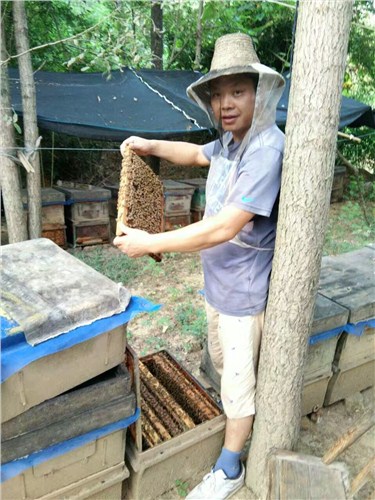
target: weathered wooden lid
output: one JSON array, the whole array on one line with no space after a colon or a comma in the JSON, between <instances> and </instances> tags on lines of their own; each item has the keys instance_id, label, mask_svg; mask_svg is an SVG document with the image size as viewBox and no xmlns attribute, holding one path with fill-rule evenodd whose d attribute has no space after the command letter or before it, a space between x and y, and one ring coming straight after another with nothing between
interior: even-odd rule
<instances>
[{"instance_id":1,"label":"weathered wooden lid","mask_svg":"<svg viewBox=\"0 0 375 500\"><path fill-rule=\"evenodd\" d=\"M319 286L319 293L349 310L349 315L348 322L353 323L357 323L375 317L375 282L374 278L375 262L375 248L365 247L359 250L335 256L327 256L322 259L322 265Z\"/></svg>"},{"instance_id":2,"label":"weathered wooden lid","mask_svg":"<svg viewBox=\"0 0 375 500\"><path fill-rule=\"evenodd\" d=\"M312 330L312 335L336 329L347 324L349 316L349 312L348 309L342 306L318 293L316 298Z\"/></svg>"}]
</instances>

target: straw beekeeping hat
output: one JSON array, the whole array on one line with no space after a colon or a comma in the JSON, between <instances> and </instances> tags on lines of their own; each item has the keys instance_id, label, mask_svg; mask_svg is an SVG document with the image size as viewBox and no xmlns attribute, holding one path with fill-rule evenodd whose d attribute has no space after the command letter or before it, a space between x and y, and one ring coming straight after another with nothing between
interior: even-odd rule
<instances>
[{"instance_id":1,"label":"straw beekeeping hat","mask_svg":"<svg viewBox=\"0 0 375 500\"><path fill-rule=\"evenodd\" d=\"M223 36L216 40L213 58L211 64L210 71L188 87L187 92L188 96L202 106L210 105L210 82L215 79L221 76L248 73L260 76L266 74L270 77L274 77L274 85L277 87L283 87L284 83L283 77L271 68L261 64L253 46L250 36L240 33L236 33Z\"/></svg>"}]
</instances>

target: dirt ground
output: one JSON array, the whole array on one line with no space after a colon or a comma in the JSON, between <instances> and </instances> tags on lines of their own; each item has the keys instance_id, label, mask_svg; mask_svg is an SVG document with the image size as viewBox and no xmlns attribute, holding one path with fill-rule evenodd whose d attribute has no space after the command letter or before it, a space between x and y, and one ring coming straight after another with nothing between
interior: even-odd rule
<instances>
[{"instance_id":1,"label":"dirt ground","mask_svg":"<svg viewBox=\"0 0 375 500\"><path fill-rule=\"evenodd\" d=\"M184 287L194 291L189 299L193 307L203 307L203 299L199 292L203 286L203 278L198 257L193 254L175 255L162 264L168 268L167 272L159 277L155 277L155 269L150 273L149 280L144 276L133 281L131 291L135 295L140 295L164 306L153 314L139 315L128 324L129 336L129 343L140 356L163 349L167 350L199 380L200 370L202 339L190 335L185 336L177 330L173 319L179 304L178 290ZM308 416L302 418L300 435L297 451L319 457L346 431L367 408L374 406L374 389L368 389L360 393L356 394L345 401L341 401L320 410L318 419ZM375 454L375 429L373 428L340 456L340 461L344 462L348 468L352 480ZM163 499L179 499L196 484L202 477L193 477L182 487L176 488L163 495ZM360 491L356 498L366 500L375 497L375 482L373 478ZM256 499L248 489L244 488L232 498L236 499ZM116 249L109 250L116 253ZM208 471L211 464L207 464Z\"/></svg>"}]
</instances>

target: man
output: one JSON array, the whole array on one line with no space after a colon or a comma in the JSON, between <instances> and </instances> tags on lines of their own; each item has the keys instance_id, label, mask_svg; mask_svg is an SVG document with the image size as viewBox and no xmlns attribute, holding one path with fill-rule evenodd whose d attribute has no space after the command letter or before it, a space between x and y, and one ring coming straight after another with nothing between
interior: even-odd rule
<instances>
[{"instance_id":1,"label":"man","mask_svg":"<svg viewBox=\"0 0 375 500\"><path fill-rule=\"evenodd\" d=\"M245 470L240 460L241 451L252 430L255 407L256 370L274 247L284 136L275 124L276 107L284 86L284 80L278 73L260 63L252 45L251 37L243 34L230 34L217 39L210 71L187 89L187 93L207 112L219 133L219 139L204 146L180 142L146 140L138 137L130 137L121 146L122 152L127 145L139 155L154 155L181 165L210 166L206 189L206 208L203 220L174 231L152 234L123 226L124 235L116 238L113 243L132 258L152 253L200 251L204 273L206 306L208 325L208 349L214 366L221 375L221 399L227 419L224 446L214 468L189 495L187 499L225 499L234 494L244 483Z\"/></svg>"}]
</instances>

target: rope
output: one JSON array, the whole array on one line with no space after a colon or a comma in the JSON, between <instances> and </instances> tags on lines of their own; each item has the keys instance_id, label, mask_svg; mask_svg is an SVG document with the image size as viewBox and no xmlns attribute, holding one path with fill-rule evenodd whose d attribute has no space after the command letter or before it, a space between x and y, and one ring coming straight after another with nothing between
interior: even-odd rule
<instances>
[{"instance_id":1,"label":"rope","mask_svg":"<svg viewBox=\"0 0 375 500\"><path fill-rule=\"evenodd\" d=\"M107 152L116 152L120 153L119 148L87 148L57 147L39 147L32 150L35 151L74 151ZM24 147L17 146L15 147L8 147L10 148L5 147L1 148L1 151L18 151L16 150L24 151ZM375 135L375 129L374 131L364 134L355 136L360 139L371 136ZM9 153L5 153L0 152L0 156L6 156L11 158L15 160L19 160ZM338 139L337 143L338 142L351 142L347 139Z\"/></svg>"},{"instance_id":2,"label":"rope","mask_svg":"<svg viewBox=\"0 0 375 500\"><path fill-rule=\"evenodd\" d=\"M142 79L142 77L136 73L136 72L133 68L129 67L129 68L137 78L153 92L163 99L170 105L172 106L172 108L178 111L184 115L188 120L194 123L194 125L203 130L206 127L202 127L194 118L190 116L183 110L177 106L164 95L159 92L159 91L155 89Z\"/></svg>"}]
</instances>

